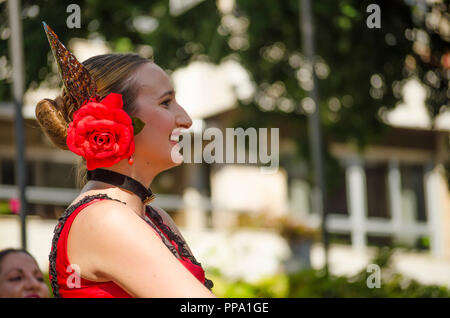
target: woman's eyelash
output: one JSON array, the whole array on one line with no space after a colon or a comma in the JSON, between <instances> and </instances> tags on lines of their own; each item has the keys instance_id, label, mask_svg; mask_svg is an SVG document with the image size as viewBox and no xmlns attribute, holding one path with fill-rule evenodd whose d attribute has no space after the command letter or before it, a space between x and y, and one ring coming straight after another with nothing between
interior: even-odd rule
<instances>
[{"instance_id":1,"label":"woman's eyelash","mask_svg":"<svg viewBox=\"0 0 450 318\"><path fill-rule=\"evenodd\" d=\"M167 106L169 106L170 100L171 99L168 99L160 103Z\"/></svg>"},{"instance_id":2,"label":"woman's eyelash","mask_svg":"<svg viewBox=\"0 0 450 318\"><path fill-rule=\"evenodd\" d=\"M17 276L9 278L9 281L18 281L22 280L22 276ZM36 277L36 281L37 280L41 282L44 282L44 278L42 277Z\"/></svg>"}]
</instances>

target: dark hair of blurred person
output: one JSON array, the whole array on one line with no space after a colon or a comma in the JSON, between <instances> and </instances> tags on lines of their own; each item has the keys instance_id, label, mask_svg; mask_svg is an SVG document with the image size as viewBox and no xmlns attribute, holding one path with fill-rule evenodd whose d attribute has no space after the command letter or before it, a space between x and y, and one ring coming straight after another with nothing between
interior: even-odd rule
<instances>
[{"instance_id":1,"label":"dark hair of blurred person","mask_svg":"<svg viewBox=\"0 0 450 318\"><path fill-rule=\"evenodd\" d=\"M36 261L32 255L25 250L21 249L8 248L0 251L0 298L49 298L49 290L44 280L43 275Z\"/></svg>"}]
</instances>

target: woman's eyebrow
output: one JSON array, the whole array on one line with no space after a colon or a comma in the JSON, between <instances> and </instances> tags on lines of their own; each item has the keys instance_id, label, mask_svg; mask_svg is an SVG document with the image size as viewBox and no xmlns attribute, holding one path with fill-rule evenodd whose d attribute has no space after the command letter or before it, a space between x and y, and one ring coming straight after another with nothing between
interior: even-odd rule
<instances>
[{"instance_id":1,"label":"woman's eyebrow","mask_svg":"<svg viewBox=\"0 0 450 318\"><path fill-rule=\"evenodd\" d=\"M20 268L13 268L11 269L4 274L7 274L11 272L16 271L17 271L21 273L23 273L23 270Z\"/></svg>"},{"instance_id":2,"label":"woman's eyebrow","mask_svg":"<svg viewBox=\"0 0 450 318\"><path fill-rule=\"evenodd\" d=\"M168 95L172 95L174 94L174 90L169 90L171 91L168 91L161 95L158 99L160 99Z\"/></svg>"}]
</instances>

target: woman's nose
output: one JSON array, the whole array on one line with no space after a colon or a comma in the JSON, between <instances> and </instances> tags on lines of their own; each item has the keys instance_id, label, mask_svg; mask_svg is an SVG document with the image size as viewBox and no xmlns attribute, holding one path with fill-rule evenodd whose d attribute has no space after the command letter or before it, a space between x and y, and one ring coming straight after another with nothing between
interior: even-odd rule
<instances>
[{"instance_id":1,"label":"woman's nose","mask_svg":"<svg viewBox=\"0 0 450 318\"><path fill-rule=\"evenodd\" d=\"M27 279L26 277L25 287L30 290L38 290L40 285L40 281L34 277L28 277Z\"/></svg>"},{"instance_id":2,"label":"woman's nose","mask_svg":"<svg viewBox=\"0 0 450 318\"><path fill-rule=\"evenodd\" d=\"M181 126L187 129L192 126L192 120L191 118L184 109L181 105L177 104L178 106L178 113L176 119L176 124L179 126Z\"/></svg>"}]
</instances>

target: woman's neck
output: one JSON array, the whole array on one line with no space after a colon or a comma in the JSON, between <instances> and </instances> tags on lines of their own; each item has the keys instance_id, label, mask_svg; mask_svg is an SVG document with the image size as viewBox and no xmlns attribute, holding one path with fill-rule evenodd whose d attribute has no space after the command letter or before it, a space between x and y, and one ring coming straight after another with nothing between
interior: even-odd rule
<instances>
[{"instance_id":1,"label":"woman's neck","mask_svg":"<svg viewBox=\"0 0 450 318\"><path fill-rule=\"evenodd\" d=\"M132 209L139 217L144 218L145 216L145 207L142 202L140 197L135 194L131 193L111 184L99 181L89 180L86 184L81 191L80 196L91 195L102 193L108 194L111 197L126 203L128 207Z\"/></svg>"},{"instance_id":2,"label":"woman's neck","mask_svg":"<svg viewBox=\"0 0 450 318\"><path fill-rule=\"evenodd\" d=\"M137 195L129 192L129 191L108 183L96 180L89 180L80 193L90 192L88 193L106 193L116 199L123 201L141 217L144 218L145 214L145 208L141 198ZM110 167L104 169L119 173L132 178L148 189L156 175L161 172L162 169L158 169L152 164L138 160L135 160L133 165L128 164L127 160L123 160L118 163Z\"/></svg>"},{"instance_id":3,"label":"woman's neck","mask_svg":"<svg viewBox=\"0 0 450 318\"><path fill-rule=\"evenodd\" d=\"M135 159L134 164L130 166L127 161L123 160L116 164L112 166L104 169L113 171L130 177L142 184L144 187L149 188L155 176L161 172L161 169L156 169L153 165L148 162L143 162L139 160Z\"/></svg>"}]
</instances>

